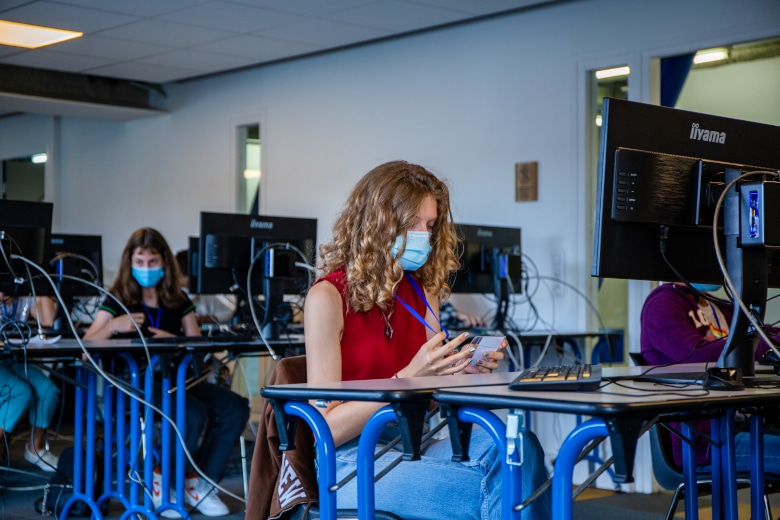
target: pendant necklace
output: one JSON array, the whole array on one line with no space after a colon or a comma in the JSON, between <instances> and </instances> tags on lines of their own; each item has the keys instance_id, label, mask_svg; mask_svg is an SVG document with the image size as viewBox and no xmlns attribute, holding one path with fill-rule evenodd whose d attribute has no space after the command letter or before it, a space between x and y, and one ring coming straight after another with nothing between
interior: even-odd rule
<instances>
[{"instance_id":1,"label":"pendant necklace","mask_svg":"<svg viewBox=\"0 0 780 520\"><path fill-rule=\"evenodd\" d=\"M380 310L382 316L384 320L386 326L385 327L384 333L387 339L392 339L394 331L385 312Z\"/></svg>"}]
</instances>

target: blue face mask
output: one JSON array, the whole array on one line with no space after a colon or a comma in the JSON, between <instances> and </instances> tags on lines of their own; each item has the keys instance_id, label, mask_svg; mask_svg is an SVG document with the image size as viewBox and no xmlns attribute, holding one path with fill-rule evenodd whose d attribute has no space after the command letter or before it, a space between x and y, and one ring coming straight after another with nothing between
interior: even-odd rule
<instances>
[{"instance_id":1,"label":"blue face mask","mask_svg":"<svg viewBox=\"0 0 780 520\"><path fill-rule=\"evenodd\" d=\"M722 286L718 284L706 284L692 283L691 286L697 290L701 292L714 292L721 289Z\"/></svg>"},{"instance_id":2,"label":"blue face mask","mask_svg":"<svg viewBox=\"0 0 780 520\"><path fill-rule=\"evenodd\" d=\"M155 287L160 280L164 277L164 271L162 267L144 268L132 266L132 275L141 287L148 288Z\"/></svg>"},{"instance_id":3,"label":"blue face mask","mask_svg":"<svg viewBox=\"0 0 780 520\"><path fill-rule=\"evenodd\" d=\"M408 271L415 271L425 264L432 249L430 242L431 232L409 231L406 236L406 247L402 255L398 260L403 270ZM391 253L393 257L397 257L403 243L403 236L398 236L392 246Z\"/></svg>"}]
</instances>

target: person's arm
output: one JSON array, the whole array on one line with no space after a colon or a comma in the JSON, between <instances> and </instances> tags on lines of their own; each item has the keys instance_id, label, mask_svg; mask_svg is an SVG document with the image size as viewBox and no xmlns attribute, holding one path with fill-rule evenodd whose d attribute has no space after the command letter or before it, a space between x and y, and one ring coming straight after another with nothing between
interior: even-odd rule
<instances>
[{"instance_id":1,"label":"person's arm","mask_svg":"<svg viewBox=\"0 0 780 520\"><path fill-rule=\"evenodd\" d=\"M92 340L109 339L115 334L122 333L137 332L133 320L137 322L139 326L143 323L144 317L143 313L133 313L132 316L125 314L116 317L111 313L104 309L99 309L91 325L83 337L84 340Z\"/></svg>"},{"instance_id":2,"label":"person's arm","mask_svg":"<svg viewBox=\"0 0 780 520\"><path fill-rule=\"evenodd\" d=\"M504 353L500 351L488 353L488 358L484 360L477 366L462 366L465 373L474 373L483 372L488 373L498 368L498 361L504 358ZM438 298L434 297L426 291L426 298L428 302L428 308L426 311L425 320L433 329L438 329L438 314L443 306L438 305ZM466 343L466 339L462 334L456 337L448 338L453 341L450 345L457 345ZM426 328L429 341L433 336L433 332ZM506 348L508 344L505 339L500 349ZM463 357L465 357L467 364L471 356L464 353ZM446 303L453 308L451 309L456 310L450 303ZM457 358L452 358L452 361L447 361L451 363Z\"/></svg>"},{"instance_id":3,"label":"person's arm","mask_svg":"<svg viewBox=\"0 0 780 520\"><path fill-rule=\"evenodd\" d=\"M51 327L54 323L56 315L56 306L54 301L49 297L39 297L35 299L35 304L30 309L30 318L37 319L42 327Z\"/></svg>"},{"instance_id":4,"label":"person's arm","mask_svg":"<svg viewBox=\"0 0 780 520\"><path fill-rule=\"evenodd\" d=\"M184 331L184 335L190 337L200 336L200 328L197 317L194 311L188 313L182 317L182 330Z\"/></svg>"},{"instance_id":5,"label":"person's arm","mask_svg":"<svg viewBox=\"0 0 780 520\"><path fill-rule=\"evenodd\" d=\"M725 339L710 340L699 329L697 323L699 316L684 299L689 297L687 293L666 290L651 295L644 305L641 316L642 341L641 348L643 355L649 364L663 364L679 362L699 362L716 360L724 345Z\"/></svg>"},{"instance_id":6,"label":"person's arm","mask_svg":"<svg viewBox=\"0 0 780 520\"><path fill-rule=\"evenodd\" d=\"M307 382L312 383L342 381L341 335L343 328L342 299L336 288L328 282L320 282L312 287L308 292L305 303L304 316L304 323L307 365ZM319 408L325 419L334 437L335 445L339 446L359 435L370 416L383 405L384 403L351 402L329 402L325 408Z\"/></svg>"}]
</instances>

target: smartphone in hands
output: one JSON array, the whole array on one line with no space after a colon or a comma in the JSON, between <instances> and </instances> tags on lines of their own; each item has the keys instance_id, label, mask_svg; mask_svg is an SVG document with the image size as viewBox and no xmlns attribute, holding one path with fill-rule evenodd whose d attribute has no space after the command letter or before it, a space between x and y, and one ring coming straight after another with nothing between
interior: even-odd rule
<instances>
[{"instance_id":1,"label":"smartphone in hands","mask_svg":"<svg viewBox=\"0 0 780 520\"><path fill-rule=\"evenodd\" d=\"M486 352L493 352L499 349L505 340L505 336L476 336L471 338L468 344L469 348L476 348L469 362L469 366L475 366L478 360L485 359Z\"/></svg>"}]
</instances>

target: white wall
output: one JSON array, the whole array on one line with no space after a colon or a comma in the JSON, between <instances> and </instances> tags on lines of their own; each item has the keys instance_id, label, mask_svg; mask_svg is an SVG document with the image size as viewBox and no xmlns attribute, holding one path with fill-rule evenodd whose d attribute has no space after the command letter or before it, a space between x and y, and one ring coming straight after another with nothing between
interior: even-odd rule
<instances>
[{"instance_id":1,"label":"white wall","mask_svg":"<svg viewBox=\"0 0 780 520\"><path fill-rule=\"evenodd\" d=\"M623 0L585 0L556 4L472 24L199 81L167 86L171 115L123 123L62 119L59 191L50 195L61 213L60 231L103 234L107 277L111 278L126 238L135 228L150 225L162 230L175 250L186 246L186 236L198 234L198 212L234 210L234 126L253 120L262 122L264 214L318 217L322 243L349 189L364 172L383 161L400 158L426 165L451 181L455 217L458 221L523 227L524 250L535 260L542 274L550 274L552 253L565 253L565 280L585 291L590 272L590 246L585 238L593 220L587 196L585 129L585 73L593 68L627 63L632 66L630 99L647 101L650 97L650 58L780 34L780 4L774 0L660 0L652 2L627 2ZM565 297L552 299L541 293L537 305L542 315L563 331L587 327L589 307L571 292ZM520 203L514 201L514 162L539 161L539 201ZM0 120L0 152L19 129L28 117ZM545 439L545 447L554 455L554 437Z\"/></svg>"},{"instance_id":2,"label":"white wall","mask_svg":"<svg viewBox=\"0 0 780 520\"><path fill-rule=\"evenodd\" d=\"M567 281L583 287L589 271L589 246L582 237L591 220L581 199L585 185L580 127L581 63L632 60L670 46L698 48L698 41L718 35L722 42L740 41L777 28L770 23L780 8L772 1L752 1L749 9L724 0L716 10L708 1L635 3L616 0L591 0L554 5L496 19L316 57L168 87L171 115L123 123L62 119L61 192L51 197L61 206L61 231L103 233L109 278L124 242L131 230L148 224L160 228L175 249L186 245L186 236L198 234L198 211L232 211L234 207L233 161L235 125L252 118L263 123L264 213L319 218L321 242L327 238L330 224L349 188L365 171L384 160L402 158L424 164L451 180L455 218L464 222L523 226L525 251L534 258L543 274L549 274L552 252L565 252ZM554 314L549 299L538 302L545 316L563 330L585 327L588 308L574 296L556 299ZM513 163L537 159L540 165L539 202L514 203ZM0 135L6 135L5 128L14 118L0 122ZM638 66L633 83L643 81Z\"/></svg>"}]
</instances>

